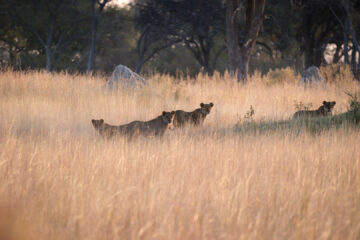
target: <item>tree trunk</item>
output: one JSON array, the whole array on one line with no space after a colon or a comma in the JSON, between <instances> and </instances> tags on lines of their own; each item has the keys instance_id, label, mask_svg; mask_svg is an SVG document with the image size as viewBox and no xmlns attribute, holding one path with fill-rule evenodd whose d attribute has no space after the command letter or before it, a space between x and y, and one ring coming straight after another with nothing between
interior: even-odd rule
<instances>
[{"instance_id":1,"label":"tree trunk","mask_svg":"<svg viewBox=\"0 0 360 240\"><path fill-rule=\"evenodd\" d=\"M236 73L237 81L245 83L247 79L250 56L258 35L262 21L262 17L266 0L226 0L226 43L230 65L230 75L234 77ZM241 10L243 2L245 2L246 17L244 30L242 33L240 42L240 30L238 25L237 14Z\"/></svg>"},{"instance_id":2,"label":"tree trunk","mask_svg":"<svg viewBox=\"0 0 360 240\"><path fill-rule=\"evenodd\" d=\"M356 52L360 52L359 46L355 32L353 28L350 16L350 5L349 0L345 0L344 3L345 4L344 6L346 14L346 20L348 29L347 29L351 35L352 39L353 48L352 61L354 69L356 70ZM358 68L360 68L360 61L358 64Z\"/></svg>"},{"instance_id":3,"label":"tree trunk","mask_svg":"<svg viewBox=\"0 0 360 240\"><path fill-rule=\"evenodd\" d=\"M45 48L46 62L46 68L45 68L47 72L51 72L51 48L50 46L46 46Z\"/></svg>"},{"instance_id":4,"label":"tree trunk","mask_svg":"<svg viewBox=\"0 0 360 240\"><path fill-rule=\"evenodd\" d=\"M351 56L351 63L352 69L356 70L356 50L353 46Z\"/></svg>"},{"instance_id":5,"label":"tree trunk","mask_svg":"<svg viewBox=\"0 0 360 240\"><path fill-rule=\"evenodd\" d=\"M345 21L343 34L344 40L344 62L347 64L349 64L348 46L348 29L349 23L347 19Z\"/></svg>"},{"instance_id":6,"label":"tree trunk","mask_svg":"<svg viewBox=\"0 0 360 240\"><path fill-rule=\"evenodd\" d=\"M14 53L13 49L10 45L8 50L9 52L9 66L15 66L16 68L16 65Z\"/></svg>"},{"instance_id":7,"label":"tree trunk","mask_svg":"<svg viewBox=\"0 0 360 240\"><path fill-rule=\"evenodd\" d=\"M342 45L341 43L336 43L336 48L333 58L333 63L336 63L334 64L338 63L339 59L340 61L341 55L340 57L340 52Z\"/></svg>"},{"instance_id":8,"label":"tree trunk","mask_svg":"<svg viewBox=\"0 0 360 240\"><path fill-rule=\"evenodd\" d=\"M250 57L249 49L241 49L240 51L240 55L237 73L237 79L241 82L246 82L247 80L248 69Z\"/></svg>"},{"instance_id":9,"label":"tree trunk","mask_svg":"<svg viewBox=\"0 0 360 240\"><path fill-rule=\"evenodd\" d=\"M226 5L226 44L230 66L229 67L229 72L231 76L235 76L236 71L240 61L239 58L240 54L239 39L239 31L238 22L233 19L233 15L236 14L237 5L237 1L231 0L227 0Z\"/></svg>"},{"instance_id":10,"label":"tree trunk","mask_svg":"<svg viewBox=\"0 0 360 240\"><path fill-rule=\"evenodd\" d=\"M135 70L136 73L140 73L140 72L142 68L144 63L142 58L138 58L137 64Z\"/></svg>"},{"instance_id":11,"label":"tree trunk","mask_svg":"<svg viewBox=\"0 0 360 240\"><path fill-rule=\"evenodd\" d=\"M203 54L203 61L204 59L202 66L203 64L204 72L210 75L210 77L213 73L213 69L211 69L210 62L210 55L208 51L204 51Z\"/></svg>"},{"instance_id":12,"label":"tree trunk","mask_svg":"<svg viewBox=\"0 0 360 240\"><path fill-rule=\"evenodd\" d=\"M313 65L317 67L320 67L323 59L324 48L321 45L321 43L317 43L315 46L314 53L314 59L313 63L314 63ZM320 39L319 42L321 42Z\"/></svg>"},{"instance_id":13,"label":"tree trunk","mask_svg":"<svg viewBox=\"0 0 360 240\"><path fill-rule=\"evenodd\" d=\"M46 35L46 42L44 48L45 48L46 62L46 70L47 72L51 72L52 70L52 64L51 66L52 60L52 51L51 47L53 35L54 27L54 21L52 20L50 24L49 28Z\"/></svg>"},{"instance_id":14,"label":"tree trunk","mask_svg":"<svg viewBox=\"0 0 360 240\"><path fill-rule=\"evenodd\" d=\"M217 61L222 52L226 49L226 46L222 46L216 53L213 59L212 60L210 67L211 65L211 70L213 74L215 68L216 68Z\"/></svg>"},{"instance_id":15,"label":"tree trunk","mask_svg":"<svg viewBox=\"0 0 360 240\"><path fill-rule=\"evenodd\" d=\"M95 54L96 41L97 27L97 18L95 10L95 0L91 0L91 9L92 15L91 34L91 43L90 47L88 60L87 67L87 74L88 74L93 70Z\"/></svg>"},{"instance_id":16,"label":"tree trunk","mask_svg":"<svg viewBox=\"0 0 360 240\"><path fill-rule=\"evenodd\" d=\"M309 68L309 67L314 65L313 58L313 38L312 40L310 25L311 27L312 16L310 12L308 12L312 10L305 9L308 7L306 5L304 10L303 17L304 33L304 37L305 57L305 69Z\"/></svg>"}]
</instances>

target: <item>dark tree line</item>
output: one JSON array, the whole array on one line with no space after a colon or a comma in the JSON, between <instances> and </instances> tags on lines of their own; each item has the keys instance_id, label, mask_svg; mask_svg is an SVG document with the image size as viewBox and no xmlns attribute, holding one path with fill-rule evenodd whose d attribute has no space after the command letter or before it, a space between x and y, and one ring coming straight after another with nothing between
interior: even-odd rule
<instances>
[{"instance_id":1,"label":"dark tree line","mask_svg":"<svg viewBox=\"0 0 360 240\"><path fill-rule=\"evenodd\" d=\"M224 35L224 7L220 0L199 0L195 1L189 0L178 1L158 0L149 0L145 1L139 1L134 7L136 8L135 23L137 28L141 33L138 43L139 64L136 71L140 71L142 65L161 49L168 47L174 44L183 44L189 51L204 70L206 72L212 73L215 67L218 56L225 49L224 45L216 46L215 38L220 35Z\"/></svg>"},{"instance_id":2,"label":"dark tree line","mask_svg":"<svg viewBox=\"0 0 360 240\"><path fill-rule=\"evenodd\" d=\"M12 28L16 27L18 31L26 35L24 41L29 41L30 48L32 43L36 49L31 49L33 51L38 54L44 55L45 59L45 69L50 72L58 63L64 50L72 40L75 31L78 31L76 24L80 19L78 1L74 0L29 0L25 1L21 0L4 0L1 6L1 11L10 24L4 28L8 34L12 34ZM62 14L65 12L70 13L71 14ZM26 51L30 49L22 49ZM12 40L8 38L6 40ZM22 47L26 48L27 46Z\"/></svg>"},{"instance_id":3,"label":"dark tree line","mask_svg":"<svg viewBox=\"0 0 360 240\"><path fill-rule=\"evenodd\" d=\"M214 0L135 0L125 8L114 7L111 0L2 0L0 4L0 59L2 66L7 65L15 68L43 68L48 71L59 70L77 71L90 73L94 71L110 71L116 64L125 64L139 72L155 68L173 73L174 69L193 69L192 72L201 71L211 74L216 70L222 71L226 69L240 81L245 82L249 71L261 67L254 63L266 64L270 67L283 66L295 66L294 62L302 61L302 68L327 64L325 57L330 45L334 50L332 55L333 63L343 61L357 71L360 67L359 59L360 15L360 2L355 0Z\"/></svg>"}]
</instances>

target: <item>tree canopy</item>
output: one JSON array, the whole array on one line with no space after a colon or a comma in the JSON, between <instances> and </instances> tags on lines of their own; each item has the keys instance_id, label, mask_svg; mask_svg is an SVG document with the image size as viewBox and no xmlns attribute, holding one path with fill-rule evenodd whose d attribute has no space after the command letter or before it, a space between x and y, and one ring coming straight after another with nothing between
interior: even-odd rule
<instances>
[{"instance_id":1,"label":"tree canopy","mask_svg":"<svg viewBox=\"0 0 360 240\"><path fill-rule=\"evenodd\" d=\"M118 64L123 64L139 72L159 71L174 74L181 72L192 74L203 72L211 74L216 70L222 72L227 70L239 73L241 79L256 69L265 72L272 68L290 66L301 70L313 65L318 66L340 62L350 64L354 71L359 71L360 2L355 0L331 0L327 1L293 0L162 0L136 0L123 7L107 4L111 1L97 0L2 0L0 4L0 20L2 24L0 31L0 66L18 69L44 69L48 71L109 72Z\"/></svg>"}]
</instances>

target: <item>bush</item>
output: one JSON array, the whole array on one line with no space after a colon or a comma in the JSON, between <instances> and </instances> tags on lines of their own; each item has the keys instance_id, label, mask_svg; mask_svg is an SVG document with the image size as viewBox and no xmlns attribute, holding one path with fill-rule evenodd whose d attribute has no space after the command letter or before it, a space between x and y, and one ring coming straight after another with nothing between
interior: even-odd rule
<instances>
[{"instance_id":1,"label":"bush","mask_svg":"<svg viewBox=\"0 0 360 240\"><path fill-rule=\"evenodd\" d=\"M360 109L360 92L356 92L352 94L347 92L345 92L349 97L349 111L355 111L359 109Z\"/></svg>"},{"instance_id":2,"label":"bush","mask_svg":"<svg viewBox=\"0 0 360 240\"><path fill-rule=\"evenodd\" d=\"M267 73L264 79L266 84L269 85L279 84L290 83L297 83L299 77L292 68L288 67L284 68L272 70L271 70Z\"/></svg>"},{"instance_id":3,"label":"bush","mask_svg":"<svg viewBox=\"0 0 360 240\"><path fill-rule=\"evenodd\" d=\"M337 83L335 84L347 83L353 81L354 79L353 73L352 73L350 65L346 64L330 64L319 68L320 69L321 75L326 79L327 83Z\"/></svg>"}]
</instances>

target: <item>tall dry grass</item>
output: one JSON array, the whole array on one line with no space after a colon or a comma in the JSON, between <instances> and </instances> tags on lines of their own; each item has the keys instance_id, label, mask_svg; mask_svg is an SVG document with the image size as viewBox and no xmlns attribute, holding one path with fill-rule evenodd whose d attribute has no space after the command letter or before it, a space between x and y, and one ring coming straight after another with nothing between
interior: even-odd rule
<instances>
[{"instance_id":1,"label":"tall dry grass","mask_svg":"<svg viewBox=\"0 0 360 240\"><path fill-rule=\"evenodd\" d=\"M79 75L57 74L52 75L41 72L25 72L19 73L8 71L0 74L0 201L6 210L17 216L10 219L0 231L21 232L13 235L11 239L26 239L26 231L36 232L38 239L262 239L360 239L360 130L343 128L323 132L319 134L283 132L272 132L264 134L239 135L231 128L241 120L251 104L255 110L254 120L289 119L295 110L294 102L312 103L315 107L325 100L337 100L335 112L346 112L348 105L346 91L359 91L359 84L350 81L341 85L329 85L327 89L302 89L292 81L272 85L262 84L268 80L255 75L248 85L236 85L217 75L211 78L199 76L196 81L180 81L175 83L171 77L154 75L149 85L134 92L120 90L111 94L103 91L102 86L105 80L101 78L89 78ZM107 123L120 124L136 119L146 120L157 116L164 110L182 109L191 110L199 106L199 102L215 102L215 106L202 128L178 130L166 133L163 139L148 139L142 138L129 142L125 138L106 142L95 132L90 123L91 118L104 118Z\"/></svg>"}]
</instances>

